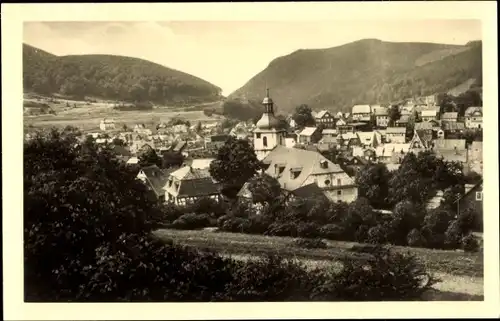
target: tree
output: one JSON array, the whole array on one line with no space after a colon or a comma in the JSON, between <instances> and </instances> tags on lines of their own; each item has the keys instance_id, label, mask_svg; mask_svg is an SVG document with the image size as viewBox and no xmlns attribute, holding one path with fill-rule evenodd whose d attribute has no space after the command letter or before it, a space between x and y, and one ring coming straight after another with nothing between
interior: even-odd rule
<instances>
[{"instance_id":1,"label":"tree","mask_svg":"<svg viewBox=\"0 0 500 321\"><path fill-rule=\"evenodd\" d=\"M404 158L399 169L394 173L389 181L389 202L394 205L403 200L408 200L414 203L423 203L430 198L435 190L435 181L425 175L420 167L419 158L412 153L408 153Z\"/></svg>"},{"instance_id":2,"label":"tree","mask_svg":"<svg viewBox=\"0 0 500 321\"><path fill-rule=\"evenodd\" d=\"M437 101L438 99L439 110L439 114L441 114L445 112L451 112L455 111L456 107L456 105L454 101L454 97L445 93L440 93L442 94L438 94Z\"/></svg>"},{"instance_id":3,"label":"tree","mask_svg":"<svg viewBox=\"0 0 500 321\"><path fill-rule=\"evenodd\" d=\"M181 166L183 163L185 158L184 157L181 153L179 153L171 151L167 151L162 154L161 162L162 164L162 168L168 168Z\"/></svg>"},{"instance_id":4,"label":"tree","mask_svg":"<svg viewBox=\"0 0 500 321\"><path fill-rule=\"evenodd\" d=\"M389 181L391 177L391 174L388 170L386 164L368 164L358 172L356 176L356 183L358 186L358 192L360 197L367 198L372 206L376 208L387 208L388 206L387 199L389 195Z\"/></svg>"},{"instance_id":5,"label":"tree","mask_svg":"<svg viewBox=\"0 0 500 321\"><path fill-rule=\"evenodd\" d=\"M257 171L262 168L261 163L257 158L252 145L246 140L241 140L230 136L223 146L219 149L215 160L211 162L209 170L212 177L218 182L223 184L224 189L228 189L233 191L233 193L229 192L229 194L233 194L235 190L239 190L249 179L256 175Z\"/></svg>"},{"instance_id":6,"label":"tree","mask_svg":"<svg viewBox=\"0 0 500 321\"><path fill-rule=\"evenodd\" d=\"M112 140L112 144L116 146L125 146L125 142L121 139L116 137Z\"/></svg>"},{"instance_id":7,"label":"tree","mask_svg":"<svg viewBox=\"0 0 500 321\"><path fill-rule=\"evenodd\" d=\"M315 124L315 120L313 116L312 115L312 111L310 107L307 105L303 104L297 107L296 107L295 111L292 117L298 127L314 126Z\"/></svg>"},{"instance_id":8,"label":"tree","mask_svg":"<svg viewBox=\"0 0 500 321\"><path fill-rule=\"evenodd\" d=\"M202 130L202 125L200 121L199 120L196 126L195 131L196 133L200 133Z\"/></svg>"},{"instance_id":9,"label":"tree","mask_svg":"<svg viewBox=\"0 0 500 321\"><path fill-rule=\"evenodd\" d=\"M104 283L100 285L93 284L93 280L102 276L98 261L111 263L101 255L104 250L111 256L122 251L122 241L132 234L142 238L152 230L152 224L159 213L155 203L148 200L145 186L136 180L136 173L117 160L111 151L106 147L97 147L91 139L79 144L74 136L53 130L47 134L39 134L35 139L25 143L24 148L25 181L24 188L24 237L25 277L26 293L31 296L67 300L83 299L94 287L103 290Z\"/></svg>"},{"instance_id":10,"label":"tree","mask_svg":"<svg viewBox=\"0 0 500 321\"><path fill-rule=\"evenodd\" d=\"M401 115L399 108L400 107L396 105L392 105L389 109L388 114L389 122L389 126L394 126L395 122L400 119Z\"/></svg>"},{"instance_id":11,"label":"tree","mask_svg":"<svg viewBox=\"0 0 500 321\"><path fill-rule=\"evenodd\" d=\"M148 149L144 151L139 155L139 165L142 166L148 166L153 165L162 166L162 160L158 155L154 149Z\"/></svg>"},{"instance_id":12,"label":"tree","mask_svg":"<svg viewBox=\"0 0 500 321\"><path fill-rule=\"evenodd\" d=\"M279 199L281 195L281 187L279 183L276 179L265 173L260 174L260 175L253 177L249 180L248 188L252 195L253 202L258 203L265 204L269 204Z\"/></svg>"},{"instance_id":13,"label":"tree","mask_svg":"<svg viewBox=\"0 0 500 321\"><path fill-rule=\"evenodd\" d=\"M420 229L425 215L426 214L422 207L417 206L409 201L401 201L394 207L393 214L391 221L389 222L390 230L388 231L389 235L390 241L397 245L406 245L408 235L412 229Z\"/></svg>"}]
</instances>

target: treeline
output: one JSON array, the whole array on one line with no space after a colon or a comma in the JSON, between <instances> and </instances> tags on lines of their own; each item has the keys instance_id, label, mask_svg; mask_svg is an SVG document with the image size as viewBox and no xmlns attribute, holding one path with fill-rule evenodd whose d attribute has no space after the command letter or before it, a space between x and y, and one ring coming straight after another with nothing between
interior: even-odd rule
<instances>
[{"instance_id":1,"label":"treeline","mask_svg":"<svg viewBox=\"0 0 500 321\"><path fill-rule=\"evenodd\" d=\"M60 57L37 54L32 53L36 48L25 46L23 53L23 84L25 90L31 90L40 94L60 94L81 99L87 96L98 97L108 99L134 102L151 101L157 103L200 103L220 100L220 88L193 76L142 59L127 57L107 55L64 56Z\"/></svg>"},{"instance_id":2,"label":"treeline","mask_svg":"<svg viewBox=\"0 0 500 321\"><path fill-rule=\"evenodd\" d=\"M273 256L249 261L239 261L223 257L216 253L202 251L172 243L165 244L152 236L150 232L158 226L154 223L164 216L163 211L157 204L146 197L146 187L136 179L136 172L118 161L109 146L98 147L89 140L79 144L75 131L70 129L63 131L53 130L36 136L24 144L24 272L25 300L31 302L61 301L70 302L153 302L264 301L353 301L408 300L418 299L437 281L414 256L390 252L382 249L359 260L344 259L341 271L335 266L311 269L297 262Z\"/></svg>"}]
</instances>

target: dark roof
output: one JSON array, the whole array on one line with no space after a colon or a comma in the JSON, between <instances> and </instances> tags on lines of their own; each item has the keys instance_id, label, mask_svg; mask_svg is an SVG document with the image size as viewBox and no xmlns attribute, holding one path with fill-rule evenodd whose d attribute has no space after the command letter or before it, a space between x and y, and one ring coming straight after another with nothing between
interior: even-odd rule
<instances>
[{"instance_id":1,"label":"dark roof","mask_svg":"<svg viewBox=\"0 0 500 321\"><path fill-rule=\"evenodd\" d=\"M141 170L146 176L146 181L149 186L158 197L164 194L163 187L167 181L170 173L167 171L161 170L157 165L152 165L145 167L141 168Z\"/></svg>"},{"instance_id":2,"label":"dark roof","mask_svg":"<svg viewBox=\"0 0 500 321\"><path fill-rule=\"evenodd\" d=\"M180 188L178 192L178 196L183 197L183 196L190 197L198 197L211 195L216 194L220 192L220 185L216 183L209 177L205 178L194 179L182 180L180 183Z\"/></svg>"},{"instance_id":3,"label":"dark roof","mask_svg":"<svg viewBox=\"0 0 500 321\"><path fill-rule=\"evenodd\" d=\"M112 149L118 156L132 156L131 152L125 147L124 146L114 145Z\"/></svg>"},{"instance_id":4,"label":"dark roof","mask_svg":"<svg viewBox=\"0 0 500 321\"><path fill-rule=\"evenodd\" d=\"M312 184L305 185L296 189L291 192L295 197L302 198L316 198L318 197L327 199L327 198L323 190L315 183L310 183Z\"/></svg>"},{"instance_id":5,"label":"dark roof","mask_svg":"<svg viewBox=\"0 0 500 321\"><path fill-rule=\"evenodd\" d=\"M212 135L210 138L211 141L214 142L224 142L231 136L229 135Z\"/></svg>"}]
</instances>

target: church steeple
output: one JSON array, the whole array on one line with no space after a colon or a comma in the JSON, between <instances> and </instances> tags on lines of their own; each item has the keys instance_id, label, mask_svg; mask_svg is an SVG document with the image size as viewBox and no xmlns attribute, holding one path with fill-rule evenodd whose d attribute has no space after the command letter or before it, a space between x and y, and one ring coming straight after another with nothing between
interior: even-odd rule
<instances>
[{"instance_id":1,"label":"church steeple","mask_svg":"<svg viewBox=\"0 0 500 321\"><path fill-rule=\"evenodd\" d=\"M274 114L273 106L274 104L272 99L270 98L269 93L269 88L267 88L266 91L266 96L263 101L262 103L265 107L265 113Z\"/></svg>"}]
</instances>

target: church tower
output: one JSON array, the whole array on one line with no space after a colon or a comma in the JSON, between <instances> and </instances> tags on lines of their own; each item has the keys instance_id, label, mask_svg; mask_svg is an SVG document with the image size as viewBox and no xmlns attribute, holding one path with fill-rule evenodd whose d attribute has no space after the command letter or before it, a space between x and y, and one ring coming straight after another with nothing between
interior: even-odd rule
<instances>
[{"instance_id":1,"label":"church tower","mask_svg":"<svg viewBox=\"0 0 500 321\"><path fill-rule=\"evenodd\" d=\"M281 123L274 115L274 104L272 100L269 96L269 89L267 89L267 94L262 103L265 108L264 112L260 120L256 123L256 127L253 133L254 135L254 149L258 159L260 160L266 157L269 152L279 145L285 145L285 136L286 132Z\"/></svg>"}]
</instances>

